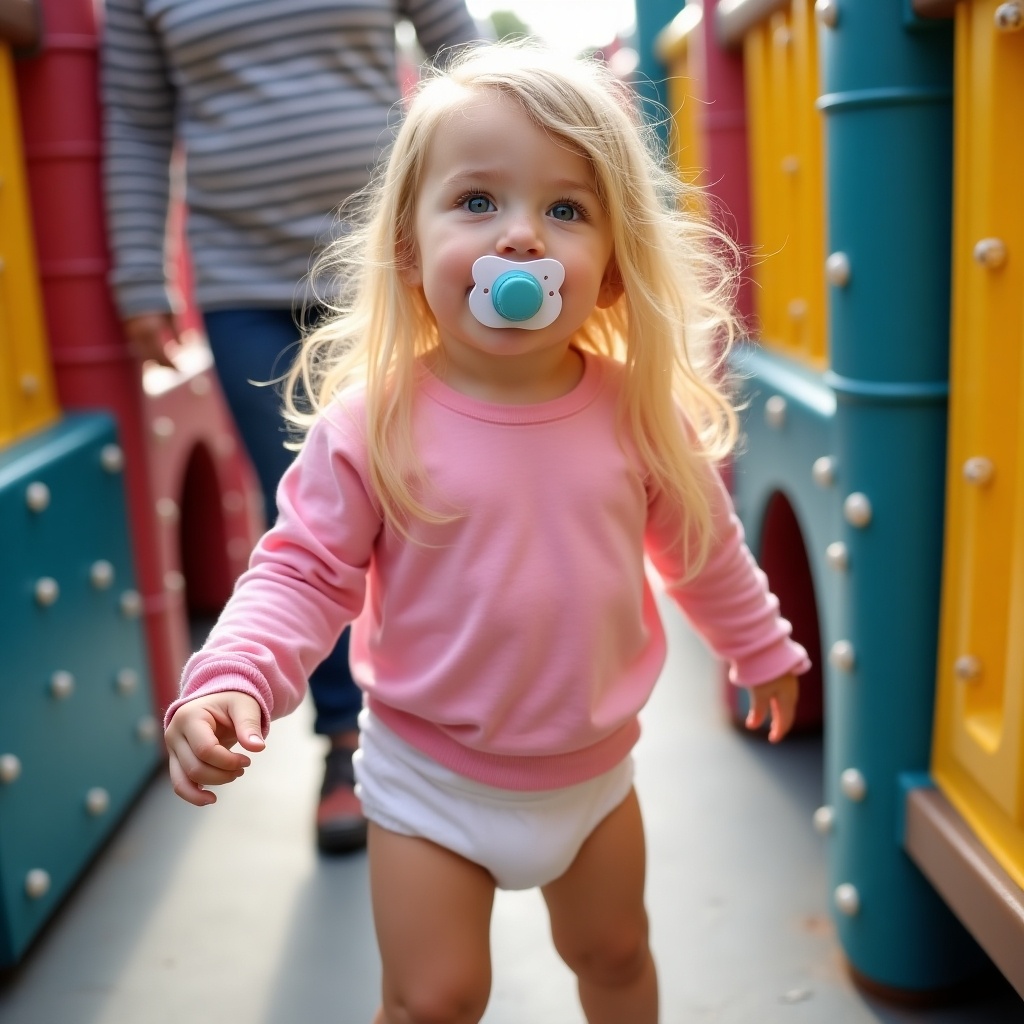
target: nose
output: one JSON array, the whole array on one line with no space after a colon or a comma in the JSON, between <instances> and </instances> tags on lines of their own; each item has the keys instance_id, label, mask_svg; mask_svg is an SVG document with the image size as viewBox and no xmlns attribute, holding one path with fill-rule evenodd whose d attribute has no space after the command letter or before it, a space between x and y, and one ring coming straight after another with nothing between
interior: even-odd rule
<instances>
[{"instance_id":1,"label":"nose","mask_svg":"<svg viewBox=\"0 0 1024 1024\"><path fill-rule=\"evenodd\" d=\"M527 212L511 214L504 224L495 251L504 257L525 256L535 259L544 257L545 251L541 230L534 217Z\"/></svg>"}]
</instances>

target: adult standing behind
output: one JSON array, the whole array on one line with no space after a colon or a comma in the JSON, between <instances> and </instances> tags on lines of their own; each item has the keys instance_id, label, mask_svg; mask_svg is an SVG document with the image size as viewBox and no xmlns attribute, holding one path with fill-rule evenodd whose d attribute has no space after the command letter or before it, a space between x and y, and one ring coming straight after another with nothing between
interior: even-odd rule
<instances>
[{"instance_id":1,"label":"adult standing behind","mask_svg":"<svg viewBox=\"0 0 1024 1024\"><path fill-rule=\"evenodd\" d=\"M304 286L313 253L326 241L336 206L365 185L400 111L395 30L398 20L409 19L427 55L479 38L479 33L461 0L107 0L102 56L107 217L113 260L111 284L131 349L138 357L168 364L178 337L173 311L178 307L164 273L172 149L180 145L185 158L187 223L196 303L202 314L220 382L261 483L270 524L276 519L276 485L290 461L277 389L252 385L281 377L298 350L295 306L305 301ZM331 738L317 814L317 843L324 852L345 852L365 845L366 823L353 789L351 755L356 746L361 694L349 674L347 630L337 648L310 677L318 732Z\"/></svg>"}]
</instances>

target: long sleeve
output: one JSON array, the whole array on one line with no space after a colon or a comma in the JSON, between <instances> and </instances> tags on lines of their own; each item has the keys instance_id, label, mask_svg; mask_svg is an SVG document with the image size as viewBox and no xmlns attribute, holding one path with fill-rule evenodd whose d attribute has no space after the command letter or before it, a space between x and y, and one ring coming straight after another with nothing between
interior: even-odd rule
<instances>
[{"instance_id":1,"label":"long sleeve","mask_svg":"<svg viewBox=\"0 0 1024 1024\"><path fill-rule=\"evenodd\" d=\"M104 111L104 184L113 267L111 281L119 310L123 316L172 308L165 286L164 264L165 234L169 196L170 160L174 138L175 96L158 38L154 35L142 9L142 0L107 0L102 49L102 95Z\"/></svg>"},{"instance_id":2,"label":"long sleeve","mask_svg":"<svg viewBox=\"0 0 1024 1024\"><path fill-rule=\"evenodd\" d=\"M265 732L271 718L281 717L295 708L304 694L309 674L332 649L344 626L359 614L364 600L368 567L381 520L346 444L347 434L334 420L324 418L313 428L299 456L286 473L278 491L279 521L261 540L203 649L186 663L179 700L167 710L166 723L183 701L208 693L232 689L248 693L260 703Z\"/></svg>"},{"instance_id":3,"label":"long sleeve","mask_svg":"<svg viewBox=\"0 0 1024 1024\"><path fill-rule=\"evenodd\" d=\"M653 500L646 539L647 553L666 584L667 591L715 653L730 663L730 680L737 685L749 686L768 682L789 671L799 675L809 669L810 663L805 650L791 639L791 625L779 615L779 602L769 589L766 576L756 563L745 541L743 530L728 494L717 473L708 468L712 498L713 538L708 558L698 574L688 578L679 540L679 516L663 495Z\"/></svg>"},{"instance_id":4,"label":"long sleeve","mask_svg":"<svg viewBox=\"0 0 1024 1024\"><path fill-rule=\"evenodd\" d=\"M468 11L464 0L403 0L404 11L415 28L418 41L432 60L443 47L452 47L480 40L480 32Z\"/></svg>"}]
</instances>

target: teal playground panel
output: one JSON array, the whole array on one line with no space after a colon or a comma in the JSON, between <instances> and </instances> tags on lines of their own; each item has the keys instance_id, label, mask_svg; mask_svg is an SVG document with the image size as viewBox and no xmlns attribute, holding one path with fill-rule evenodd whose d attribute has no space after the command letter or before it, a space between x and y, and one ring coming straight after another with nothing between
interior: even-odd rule
<instances>
[{"instance_id":1,"label":"teal playground panel","mask_svg":"<svg viewBox=\"0 0 1024 1024\"><path fill-rule=\"evenodd\" d=\"M0 646L3 652L0 673L0 966L16 962L152 774L161 756L129 543L122 474L123 457L111 418L104 415L75 415L0 452Z\"/></svg>"}]
</instances>

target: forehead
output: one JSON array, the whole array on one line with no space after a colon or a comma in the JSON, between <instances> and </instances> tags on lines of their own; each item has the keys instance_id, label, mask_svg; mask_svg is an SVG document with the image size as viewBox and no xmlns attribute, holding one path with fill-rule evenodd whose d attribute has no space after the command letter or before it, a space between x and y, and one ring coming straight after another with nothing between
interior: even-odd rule
<instances>
[{"instance_id":1,"label":"forehead","mask_svg":"<svg viewBox=\"0 0 1024 1024\"><path fill-rule=\"evenodd\" d=\"M482 89L472 92L445 112L427 146L424 168L426 176L450 175L468 167L493 166L509 173L519 170L558 169L559 173L570 173L589 182L595 181L589 159L571 143L554 135L536 123L516 100L493 89Z\"/></svg>"}]
</instances>

